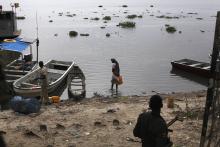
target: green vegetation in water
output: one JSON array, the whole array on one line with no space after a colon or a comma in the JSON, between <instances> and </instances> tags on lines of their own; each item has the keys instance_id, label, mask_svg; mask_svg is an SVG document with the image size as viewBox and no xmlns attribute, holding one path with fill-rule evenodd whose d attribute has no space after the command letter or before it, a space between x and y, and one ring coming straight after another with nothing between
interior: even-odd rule
<instances>
[{"instance_id":1,"label":"green vegetation in water","mask_svg":"<svg viewBox=\"0 0 220 147\"><path fill-rule=\"evenodd\" d=\"M176 32L176 28L172 26L166 24L165 27L166 25L166 31L169 33L175 33Z\"/></svg>"},{"instance_id":2,"label":"green vegetation in water","mask_svg":"<svg viewBox=\"0 0 220 147\"><path fill-rule=\"evenodd\" d=\"M110 33L106 33L106 37L110 37Z\"/></svg>"},{"instance_id":3,"label":"green vegetation in water","mask_svg":"<svg viewBox=\"0 0 220 147\"><path fill-rule=\"evenodd\" d=\"M50 23L54 22L52 21L54 20L49 20Z\"/></svg>"},{"instance_id":4,"label":"green vegetation in water","mask_svg":"<svg viewBox=\"0 0 220 147\"><path fill-rule=\"evenodd\" d=\"M70 31L69 34L70 37L76 37L78 34L78 32L74 31Z\"/></svg>"},{"instance_id":5,"label":"green vegetation in water","mask_svg":"<svg viewBox=\"0 0 220 147\"><path fill-rule=\"evenodd\" d=\"M65 16L70 17L76 16L76 14L68 14Z\"/></svg>"},{"instance_id":6,"label":"green vegetation in water","mask_svg":"<svg viewBox=\"0 0 220 147\"><path fill-rule=\"evenodd\" d=\"M21 20L25 19L25 16L18 16L15 18Z\"/></svg>"},{"instance_id":7,"label":"green vegetation in water","mask_svg":"<svg viewBox=\"0 0 220 147\"><path fill-rule=\"evenodd\" d=\"M195 18L198 20L203 20L203 18Z\"/></svg>"},{"instance_id":8,"label":"green vegetation in water","mask_svg":"<svg viewBox=\"0 0 220 147\"><path fill-rule=\"evenodd\" d=\"M140 15L136 17L140 18L144 18L143 17L142 15Z\"/></svg>"},{"instance_id":9,"label":"green vegetation in water","mask_svg":"<svg viewBox=\"0 0 220 147\"><path fill-rule=\"evenodd\" d=\"M90 19L93 20L98 21L100 19L97 17L93 18Z\"/></svg>"},{"instance_id":10,"label":"green vegetation in water","mask_svg":"<svg viewBox=\"0 0 220 147\"><path fill-rule=\"evenodd\" d=\"M111 17L110 16L107 16L103 17L103 20L111 20Z\"/></svg>"},{"instance_id":11,"label":"green vegetation in water","mask_svg":"<svg viewBox=\"0 0 220 147\"><path fill-rule=\"evenodd\" d=\"M118 26L121 26L123 28L134 28L136 24L135 22L126 21L124 22L120 22Z\"/></svg>"},{"instance_id":12,"label":"green vegetation in water","mask_svg":"<svg viewBox=\"0 0 220 147\"><path fill-rule=\"evenodd\" d=\"M155 17L159 18L172 19L179 19L179 17L175 16L170 16L160 15L162 16L157 16Z\"/></svg>"},{"instance_id":13,"label":"green vegetation in water","mask_svg":"<svg viewBox=\"0 0 220 147\"><path fill-rule=\"evenodd\" d=\"M80 34L80 36L89 36L89 34L87 33L85 34Z\"/></svg>"},{"instance_id":14,"label":"green vegetation in water","mask_svg":"<svg viewBox=\"0 0 220 147\"><path fill-rule=\"evenodd\" d=\"M126 5L122 5L122 7L127 8L125 7L129 7Z\"/></svg>"},{"instance_id":15,"label":"green vegetation in water","mask_svg":"<svg viewBox=\"0 0 220 147\"><path fill-rule=\"evenodd\" d=\"M137 17L137 15L135 14L131 15L129 15L125 18L132 19L133 19Z\"/></svg>"}]
</instances>

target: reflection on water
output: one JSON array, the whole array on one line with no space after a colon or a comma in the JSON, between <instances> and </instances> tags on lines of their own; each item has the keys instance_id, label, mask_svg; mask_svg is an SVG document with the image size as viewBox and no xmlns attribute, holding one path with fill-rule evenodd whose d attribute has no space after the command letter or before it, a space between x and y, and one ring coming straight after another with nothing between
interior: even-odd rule
<instances>
[{"instance_id":1,"label":"reflection on water","mask_svg":"<svg viewBox=\"0 0 220 147\"><path fill-rule=\"evenodd\" d=\"M196 83L198 83L207 87L208 85L208 80L210 79L202 77L196 74L194 74L187 72L184 71L179 69L172 68L171 72L170 70L171 76L180 76L184 78L185 79L187 79Z\"/></svg>"},{"instance_id":2,"label":"reflection on water","mask_svg":"<svg viewBox=\"0 0 220 147\"><path fill-rule=\"evenodd\" d=\"M50 59L65 60L72 60L76 62L83 71L86 77L87 93L87 97L91 97L95 92L105 95L112 95L109 91L111 84L111 64L110 59L113 57L118 60L121 68L121 73L124 78L124 84L119 87L120 95L150 94L152 90L161 92L186 91L206 89L206 86L194 82L179 76L173 76L170 74L171 66L170 62L173 60L178 60L182 58L188 58L196 60L209 62L208 55L211 51L213 44L214 33L216 14L220 7L220 0L214 0L210 1L202 0L187 1L183 0L148 0L150 1L142 0L114 0L110 1L102 0L80 0L64 0L60 1L46 0L24 0L20 2L20 7L17 11L18 15L25 15L26 20L18 20L18 27L22 29L23 36L30 37L36 37L36 13L37 11L40 45L39 52L40 60L46 61ZM119 22L127 20L126 16L133 14L142 15L144 18L136 18L129 21L134 21L137 26L133 29L124 29L116 26ZM89 33L89 37L78 36L70 39L68 33L73 30L82 33ZM168 34L165 29L166 23L177 28L177 32L173 34ZM174 19L156 18L161 15L178 16L180 19ZM3 8L10 8L10 1L0 0L1 4L3 4ZM111 20L106 23L101 19L105 16L111 16ZM98 22L90 19L95 17L99 17ZM65 90L62 97L67 97L67 93ZM65 16L68 14L76 14L72 17ZM129 6L126 8L120 7L124 4ZM111 37L106 37L106 33L110 33ZM63 16L58 16L61 11ZM97 6L103 5L102 9ZM102 29L103 25L106 29ZM36 56L36 51L33 51Z\"/></svg>"}]
</instances>

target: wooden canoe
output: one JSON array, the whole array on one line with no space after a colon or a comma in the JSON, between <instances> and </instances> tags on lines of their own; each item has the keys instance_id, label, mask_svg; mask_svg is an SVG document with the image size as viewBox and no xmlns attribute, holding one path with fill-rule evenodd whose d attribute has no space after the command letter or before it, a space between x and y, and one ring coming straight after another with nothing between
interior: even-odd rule
<instances>
[{"instance_id":1,"label":"wooden canoe","mask_svg":"<svg viewBox=\"0 0 220 147\"><path fill-rule=\"evenodd\" d=\"M209 63L201 62L189 59L180 59L182 60L172 61L171 63L173 68L175 68L183 70L187 72L189 72L195 74L199 76L201 76L209 78L211 76L210 71L210 65Z\"/></svg>"},{"instance_id":2,"label":"wooden canoe","mask_svg":"<svg viewBox=\"0 0 220 147\"><path fill-rule=\"evenodd\" d=\"M47 67L48 73L48 93L50 97L52 93L57 90L64 80L66 82L68 74L72 69L74 65L74 62L59 61L55 60L51 60L45 64L46 69ZM40 80L35 80L37 76L38 78L39 76L39 72L40 68L37 68L37 69L31 72L17 80L13 83L13 88L17 96L18 95L28 97L39 97L41 93L41 91Z\"/></svg>"},{"instance_id":3,"label":"wooden canoe","mask_svg":"<svg viewBox=\"0 0 220 147\"><path fill-rule=\"evenodd\" d=\"M81 100L79 99L85 98L86 94L85 74L84 76L84 74L78 65L74 65L73 70L69 73L68 78L68 94L69 98L72 98L76 100Z\"/></svg>"}]
</instances>

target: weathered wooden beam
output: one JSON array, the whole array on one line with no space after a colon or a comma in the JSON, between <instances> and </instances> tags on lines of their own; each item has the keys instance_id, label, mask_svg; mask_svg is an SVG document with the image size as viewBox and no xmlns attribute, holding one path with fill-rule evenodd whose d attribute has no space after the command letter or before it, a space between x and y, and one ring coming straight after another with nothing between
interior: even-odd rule
<instances>
[{"instance_id":1,"label":"weathered wooden beam","mask_svg":"<svg viewBox=\"0 0 220 147\"><path fill-rule=\"evenodd\" d=\"M216 70L217 60L219 56L220 46L220 11L218 11L217 14L216 24L215 31L214 41L213 48L211 63L211 67L210 71L211 73L211 77L209 81L209 84L207 92L206 101L205 109L203 119L203 123L201 135L200 142L200 147L204 147L205 145L206 139L206 135L208 123L208 121L210 113L210 109L212 105L214 95L214 91L216 87L215 88L216 82L216 77L215 72Z\"/></svg>"}]
</instances>

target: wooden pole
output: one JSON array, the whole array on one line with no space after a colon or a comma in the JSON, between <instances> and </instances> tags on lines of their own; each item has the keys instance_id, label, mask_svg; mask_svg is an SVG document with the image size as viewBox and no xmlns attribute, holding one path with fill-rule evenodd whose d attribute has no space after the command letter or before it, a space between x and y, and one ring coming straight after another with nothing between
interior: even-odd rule
<instances>
[{"instance_id":1,"label":"wooden pole","mask_svg":"<svg viewBox=\"0 0 220 147\"><path fill-rule=\"evenodd\" d=\"M39 45L39 41L38 37L36 42L37 52L37 64L38 62L38 49Z\"/></svg>"},{"instance_id":2,"label":"wooden pole","mask_svg":"<svg viewBox=\"0 0 220 147\"><path fill-rule=\"evenodd\" d=\"M205 109L203 119L203 123L201 135L200 142L200 147L204 147L205 146L206 136L208 121L210 112L210 108L211 108L214 95L215 86L216 78L216 68L217 60L219 56L220 44L220 11L218 11L217 14L216 24L215 33L213 49L211 63L211 70L210 68L211 77L209 81L209 84L207 92L206 101Z\"/></svg>"}]
</instances>

